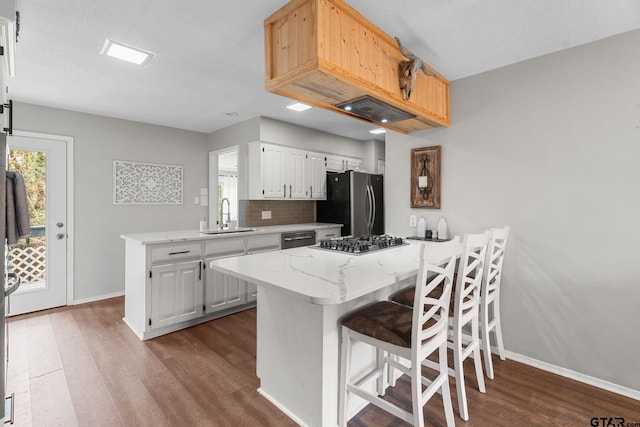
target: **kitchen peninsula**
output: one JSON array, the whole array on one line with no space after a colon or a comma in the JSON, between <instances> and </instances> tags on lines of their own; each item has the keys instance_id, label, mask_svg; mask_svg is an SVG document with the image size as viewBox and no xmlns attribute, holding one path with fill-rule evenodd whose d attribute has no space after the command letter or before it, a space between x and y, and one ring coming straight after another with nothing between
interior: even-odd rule
<instances>
[{"instance_id":1,"label":"kitchen peninsula","mask_svg":"<svg viewBox=\"0 0 640 427\"><path fill-rule=\"evenodd\" d=\"M124 321L141 340L148 339L252 307L256 305L256 290L255 285L208 268L208 262L218 258L280 250L282 234L298 231L315 231L316 240L340 235L341 224L309 223L226 230L214 230L202 233L195 230L125 234L121 236L125 242L125 310Z\"/></svg>"},{"instance_id":2,"label":"kitchen peninsula","mask_svg":"<svg viewBox=\"0 0 640 427\"><path fill-rule=\"evenodd\" d=\"M414 283L419 263L419 243L412 243L361 255L327 251L316 247L307 247L215 260L210 263L210 268L257 285L257 375L260 380L259 392L299 424L310 426L337 426L340 319L344 314L370 302L387 298L390 293ZM369 348L355 345L353 351L353 370L359 370L373 362L374 352ZM360 409L362 400L352 395L349 406L351 416Z\"/></svg>"}]
</instances>

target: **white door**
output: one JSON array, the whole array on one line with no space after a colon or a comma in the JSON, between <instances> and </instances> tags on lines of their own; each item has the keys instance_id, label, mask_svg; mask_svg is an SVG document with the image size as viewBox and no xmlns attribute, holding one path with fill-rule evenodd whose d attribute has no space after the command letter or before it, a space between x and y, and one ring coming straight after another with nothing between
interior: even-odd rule
<instances>
[{"instance_id":1,"label":"white door","mask_svg":"<svg viewBox=\"0 0 640 427\"><path fill-rule=\"evenodd\" d=\"M26 185L30 208L31 237L27 240L23 239L8 249L7 271L16 273L20 277L21 287L8 298L8 315L14 315L67 305L67 225L67 144L65 140L40 138L23 136L10 136L8 140L9 160L7 170L22 170Z\"/></svg>"}]
</instances>

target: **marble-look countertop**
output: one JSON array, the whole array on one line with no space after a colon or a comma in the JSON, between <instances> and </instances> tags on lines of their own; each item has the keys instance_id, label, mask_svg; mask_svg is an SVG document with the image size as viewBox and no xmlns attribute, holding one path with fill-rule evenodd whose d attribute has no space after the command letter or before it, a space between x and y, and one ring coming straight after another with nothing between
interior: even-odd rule
<instances>
[{"instance_id":1,"label":"marble-look countertop","mask_svg":"<svg viewBox=\"0 0 640 427\"><path fill-rule=\"evenodd\" d=\"M345 253L323 250L316 247L304 247L215 260L210 263L211 268L260 285L275 288L305 301L320 305L341 304L415 276L419 265L419 251L420 243L410 241L408 245L386 249L361 255L350 255Z\"/></svg>"},{"instance_id":2,"label":"marble-look countertop","mask_svg":"<svg viewBox=\"0 0 640 427\"><path fill-rule=\"evenodd\" d=\"M316 230L335 227L342 227L342 224L322 223L304 223L302 224L292 224L271 226L249 227L244 227L240 229L252 228L254 231L246 231L233 233L209 234L195 230L189 230L169 231L127 234L123 234L119 237L131 241L144 245L201 240L228 238L265 234L281 233L308 230Z\"/></svg>"}]
</instances>

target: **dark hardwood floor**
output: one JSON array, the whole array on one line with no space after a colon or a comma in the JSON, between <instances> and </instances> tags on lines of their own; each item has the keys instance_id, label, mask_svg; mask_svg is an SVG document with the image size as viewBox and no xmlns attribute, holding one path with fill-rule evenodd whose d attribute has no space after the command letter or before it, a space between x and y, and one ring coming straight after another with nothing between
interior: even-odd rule
<instances>
[{"instance_id":1,"label":"dark hardwood floor","mask_svg":"<svg viewBox=\"0 0 640 427\"><path fill-rule=\"evenodd\" d=\"M8 393L15 392L15 426L290 426L296 425L256 392L258 380L255 375L256 309L246 311L144 342L140 341L123 322L124 298L115 298L98 302L56 309L10 318L8 322L9 338ZM591 418L625 417L625 426L640 427L640 402L532 368L513 361L494 359L496 380L486 380L487 394L478 393L469 359L468 392L470 420L465 423L456 414L456 424L468 426L593 426ZM396 426L405 424L377 408L368 406L350 422L349 426ZM427 425L445 425L441 399L435 396L426 406ZM409 383L403 378L387 394L388 399L410 408ZM452 384L454 411L458 408Z\"/></svg>"}]
</instances>

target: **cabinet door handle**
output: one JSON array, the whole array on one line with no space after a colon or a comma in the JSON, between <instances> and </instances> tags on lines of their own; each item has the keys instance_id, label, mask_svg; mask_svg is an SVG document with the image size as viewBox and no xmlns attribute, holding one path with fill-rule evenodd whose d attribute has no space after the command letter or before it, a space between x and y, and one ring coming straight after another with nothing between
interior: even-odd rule
<instances>
[{"instance_id":1,"label":"cabinet door handle","mask_svg":"<svg viewBox=\"0 0 640 427\"><path fill-rule=\"evenodd\" d=\"M286 184L284 184L283 187L284 192L283 197L287 198L286 197Z\"/></svg>"},{"instance_id":2,"label":"cabinet door handle","mask_svg":"<svg viewBox=\"0 0 640 427\"><path fill-rule=\"evenodd\" d=\"M199 270L199 274L198 279L201 280L202 280L202 261L200 261Z\"/></svg>"},{"instance_id":3,"label":"cabinet door handle","mask_svg":"<svg viewBox=\"0 0 640 427\"><path fill-rule=\"evenodd\" d=\"M292 198L292 185L288 186L290 187L290 196L288 197Z\"/></svg>"},{"instance_id":4,"label":"cabinet door handle","mask_svg":"<svg viewBox=\"0 0 640 427\"><path fill-rule=\"evenodd\" d=\"M188 250L185 251L171 252L167 255L174 255L183 254L187 254L191 252Z\"/></svg>"},{"instance_id":5,"label":"cabinet door handle","mask_svg":"<svg viewBox=\"0 0 640 427\"><path fill-rule=\"evenodd\" d=\"M313 193L312 186L310 186L310 198L313 198Z\"/></svg>"}]
</instances>

